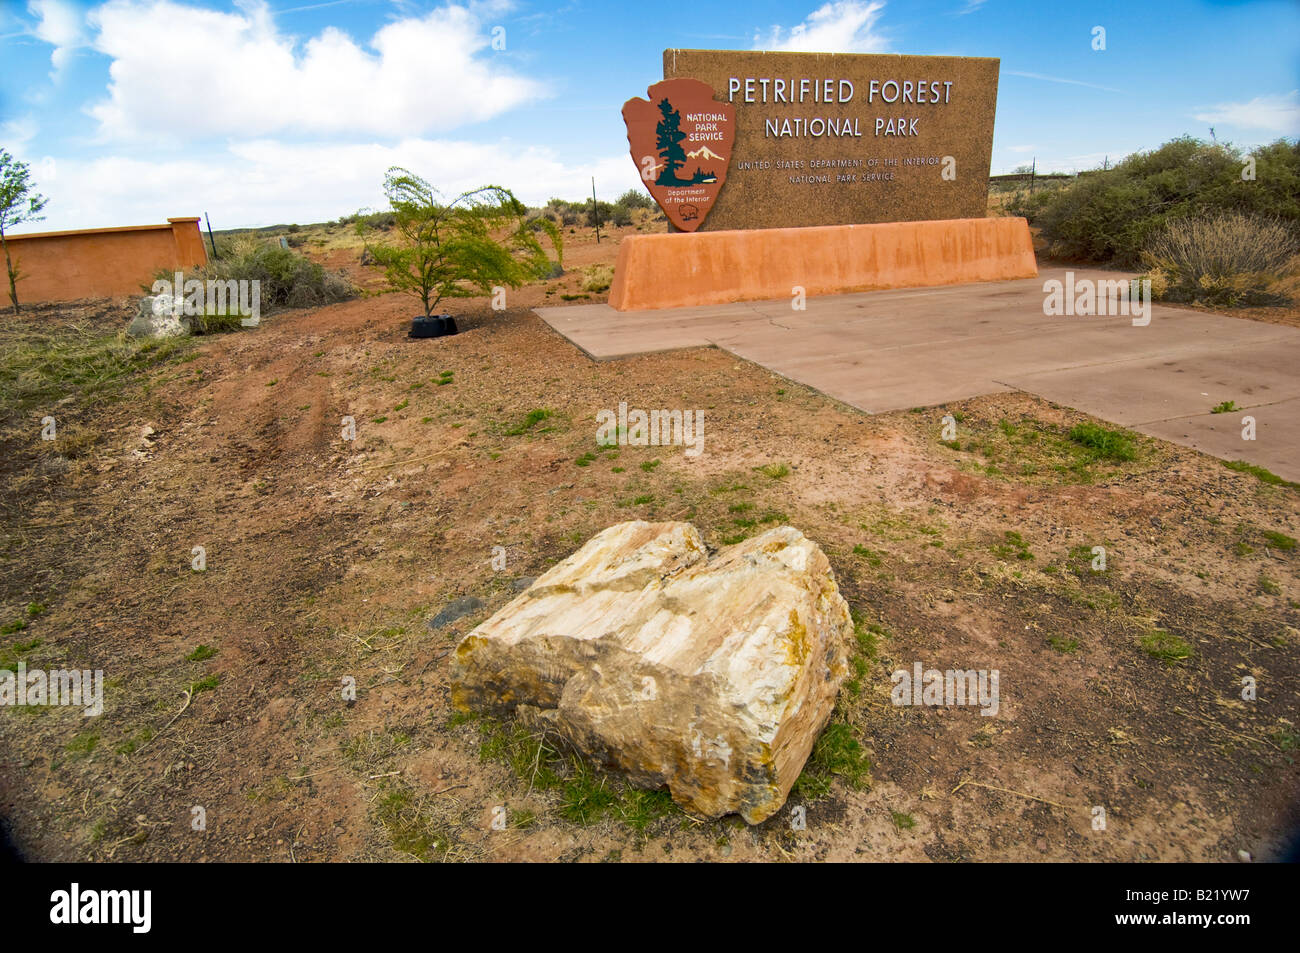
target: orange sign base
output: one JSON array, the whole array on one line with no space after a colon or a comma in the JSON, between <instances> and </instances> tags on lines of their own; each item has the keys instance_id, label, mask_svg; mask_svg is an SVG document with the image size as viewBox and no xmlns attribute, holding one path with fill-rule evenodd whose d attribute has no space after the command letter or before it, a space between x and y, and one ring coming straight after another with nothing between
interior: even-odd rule
<instances>
[{"instance_id":1,"label":"orange sign base","mask_svg":"<svg viewBox=\"0 0 1300 953\"><path fill-rule=\"evenodd\" d=\"M608 303L620 312L796 297L799 289L812 296L908 287L932 286L1036 277L1038 273L1027 220L1006 217L789 228L702 232L626 237L620 246Z\"/></svg>"}]
</instances>

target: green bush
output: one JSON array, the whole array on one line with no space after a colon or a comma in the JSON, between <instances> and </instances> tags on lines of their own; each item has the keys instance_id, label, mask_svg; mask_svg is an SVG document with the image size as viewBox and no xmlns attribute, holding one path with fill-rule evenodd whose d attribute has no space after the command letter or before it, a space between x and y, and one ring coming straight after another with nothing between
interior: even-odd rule
<instances>
[{"instance_id":1,"label":"green bush","mask_svg":"<svg viewBox=\"0 0 1300 953\"><path fill-rule=\"evenodd\" d=\"M343 226L356 225L361 225L368 229L389 230L396 224L396 217L392 211L367 212L361 211L350 215L343 216L338 219L338 224Z\"/></svg>"},{"instance_id":2,"label":"green bush","mask_svg":"<svg viewBox=\"0 0 1300 953\"><path fill-rule=\"evenodd\" d=\"M593 203L589 201L585 204L584 215L584 223L593 228L596 224L605 225L609 223L614 213L614 206L608 202L596 202L593 211Z\"/></svg>"},{"instance_id":3,"label":"green bush","mask_svg":"<svg viewBox=\"0 0 1300 953\"><path fill-rule=\"evenodd\" d=\"M321 306L356 297L357 291L341 273L328 272L319 264L290 249L264 243L244 245L238 252L210 263L201 277L222 280L260 280L260 303L263 311L273 311L277 309Z\"/></svg>"},{"instance_id":4,"label":"green bush","mask_svg":"<svg viewBox=\"0 0 1300 953\"><path fill-rule=\"evenodd\" d=\"M635 209L653 209L655 204L652 198L647 194L639 190L630 189L618 197L615 204L630 210Z\"/></svg>"},{"instance_id":5,"label":"green bush","mask_svg":"<svg viewBox=\"0 0 1300 953\"><path fill-rule=\"evenodd\" d=\"M262 314L289 308L317 307L356 297L357 291L342 273L330 272L297 252L257 238L252 232L222 239L218 247L219 255L202 268L191 269L185 279L212 280L259 281L259 306ZM213 304L208 302L208 314L191 317L193 331L198 334L235 330L241 326L241 317L235 310L223 315L216 312ZM174 272L165 269L154 275L156 279L173 280Z\"/></svg>"},{"instance_id":6,"label":"green bush","mask_svg":"<svg viewBox=\"0 0 1300 953\"><path fill-rule=\"evenodd\" d=\"M1234 147L1181 136L1152 151L1131 155L1110 170L1083 174L1069 187L1018 198L1007 207L1011 214L1023 215L1040 228L1051 255L1130 267L1137 264L1147 243L1168 223L1181 218L1235 210L1248 215L1268 217L1291 227L1300 222L1300 144L1280 140L1252 151L1256 172L1252 181L1241 178L1248 155Z\"/></svg>"}]
</instances>

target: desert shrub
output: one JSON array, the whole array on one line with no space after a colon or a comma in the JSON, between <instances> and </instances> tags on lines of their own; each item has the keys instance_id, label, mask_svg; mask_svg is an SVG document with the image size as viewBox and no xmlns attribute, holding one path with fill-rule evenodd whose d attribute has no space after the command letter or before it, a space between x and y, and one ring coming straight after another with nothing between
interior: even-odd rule
<instances>
[{"instance_id":1,"label":"desert shrub","mask_svg":"<svg viewBox=\"0 0 1300 953\"><path fill-rule=\"evenodd\" d=\"M1023 215L1040 228L1050 254L1069 258L1109 262L1126 267L1137 265L1149 240L1169 222L1181 218L1235 210L1251 215L1270 217L1289 224L1300 223L1300 145L1281 140L1251 152L1255 165L1255 179L1242 180L1247 155L1231 146L1181 136L1150 152L1132 154L1110 170L1082 174L1071 186L1018 198L1007 207L1010 213Z\"/></svg>"},{"instance_id":2,"label":"desert shrub","mask_svg":"<svg viewBox=\"0 0 1300 953\"><path fill-rule=\"evenodd\" d=\"M525 223L535 231L540 231L543 229L542 220L548 220L557 225L561 222L557 215L544 209L534 209L529 210L525 218Z\"/></svg>"},{"instance_id":3,"label":"desert shrub","mask_svg":"<svg viewBox=\"0 0 1300 953\"><path fill-rule=\"evenodd\" d=\"M259 304L263 314L281 309L322 306L356 297L357 291L342 273L330 272L293 250L259 239L252 232L223 237L218 246L219 256L201 268L191 269L185 279L212 280L260 281ZM208 314L190 317L195 333L209 333L236 329L241 326L239 313L218 314L209 301ZM174 272L163 270L154 275L155 279L174 280Z\"/></svg>"},{"instance_id":4,"label":"desert shrub","mask_svg":"<svg viewBox=\"0 0 1300 953\"><path fill-rule=\"evenodd\" d=\"M615 204L630 210L635 209L651 209L656 206L653 200L647 193L634 189L630 189L618 197Z\"/></svg>"},{"instance_id":5,"label":"desert shrub","mask_svg":"<svg viewBox=\"0 0 1300 953\"><path fill-rule=\"evenodd\" d=\"M328 272L319 263L313 262L295 251L266 243L257 243L238 254L212 262L204 271L204 277L220 280L260 280L260 302L264 312L279 309L322 306L355 297L357 291L341 273Z\"/></svg>"},{"instance_id":6,"label":"desert shrub","mask_svg":"<svg viewBox=\"0 0 1300 953\"><path fill-rule=\"evenodd\" d=\"M1170 220L1148 238L1141 256L1148 268L1154 296L1176 301L1201 301L1218 305L1282 303L1290 298L1286 280L1300 274L1299 245L1294 228L1279 220L1232 211Z\"/></svg>"},{"instance_id":7,"label":"desert shrub","mask_svg":"<svg viewBox=\"0 0 1300 953\"><path fill-rule=\"evenodd\" d=\"M551 198L542 210L543 214L558 224L565 226L573 226L579 224L583 219L585 213L582 203L571 203L565 200L557 198Z\"/></svg>"},{"instance_id":8,"label":"desert shrub","mask_svg":"<svg viewBox=\"0 0 1300 953\"><path fill-rule=\"evenodd\" d=\"M392 229L396 223L396 216L390 211L367 212L363 210L353 214L343 216L338 219L338 225L349 226L361 225L368 229L374 229L386 231Z\"/></svg>"},{"instance_id":9,"label":"desert shrub","mask_svg":"<svg viewBox=\"0 0 1300 953\"><path fill-rule=\"evenodd\" d=\"M583 273L582 290L595 293L601 293L609 290L614 276L614 271L612 266L605 264L596 264L585 269Z\"/></svg>"},{"instance_id":10,"label":"desert shrub","mask_svg":"<svg viewBox=\"0 0 1300 953\"><path fill-rule=\"evenodd\" d=\"M608 217L602 218L603 222L619 227L625 227L631 225L633 220L631 210L620 204L615 204L611 206Z\"/></svg>"},{"instance_id":11,"label":"desert shrub","mask_svg":"<svg viewBox=\"0 0 1300 953\"><path fill-rule=\"evenodd\" d=\"M593 209L593 203L588 201L583 209L584 223L589 226L595 226L597 222L597 214L599 224L604 225L610 222L615 207L609 202L596 202Z\"/></svg>"}]
</instances>

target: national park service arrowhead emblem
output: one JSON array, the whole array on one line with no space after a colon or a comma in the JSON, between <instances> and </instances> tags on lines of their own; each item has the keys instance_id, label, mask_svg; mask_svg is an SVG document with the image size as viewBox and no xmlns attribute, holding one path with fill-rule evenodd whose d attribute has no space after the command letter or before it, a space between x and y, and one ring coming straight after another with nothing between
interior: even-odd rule
<instances>
[{"instance_id":1,"label":"national park service arrowhead emblem","mask_svg":"<svg viewBox=\"0 0 1300 953\"><path fill-rule=\"evenodd\" d=\"M670 220L679 230L693 231L700 227L712 208L725 181L735 133L735 106L714 100L714 90L703 81L683 78L662 81L649 87L649 99L632 98L622 108L632 157L648 190Z\"/></svg>"}]
</instances>

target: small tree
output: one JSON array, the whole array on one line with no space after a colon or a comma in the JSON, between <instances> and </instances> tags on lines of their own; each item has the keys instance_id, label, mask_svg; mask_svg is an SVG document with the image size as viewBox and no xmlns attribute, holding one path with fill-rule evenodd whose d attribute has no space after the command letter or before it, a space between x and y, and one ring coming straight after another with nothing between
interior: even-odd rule
<instances>
[{"instance_id":1,"label":"small tree","mask_svg":"<svg viewBox=\"0 0 1300 953\"><path fill-rule=\"evenodd\" d=\"M10 298L15 314L20 312L16 286L20 273L10 254L4 230L23 224L42 220L44 216L40 214L48 200L35 192L29 178L29 170L27 164L17 161L7 150L0 149L0 245L4 251Z\"/></svg>"},{"instance_id":2,"label":"small tree","mask_svg":"<svg viewBox=\"0 0 1300 953\"><path fill-rule=\"evenodd\" d=\"M548 217L527 221L527 208L507 188L490 185L462 193L449 202L443 202L440 193L419 176L395 166L385 176L384 190L396 220L394 228L400 241L393 244L365 244L375 263L383 267L391 288L419 297L427 317L443 298L490 294L494 286L518 287L531 278L544 277L552 267L538 237L539 228L550 236L558 260L563 255L560 229ZM357 227L365 234L364 223Z\"/></svg>"}]
</instances>

